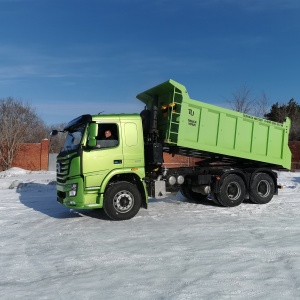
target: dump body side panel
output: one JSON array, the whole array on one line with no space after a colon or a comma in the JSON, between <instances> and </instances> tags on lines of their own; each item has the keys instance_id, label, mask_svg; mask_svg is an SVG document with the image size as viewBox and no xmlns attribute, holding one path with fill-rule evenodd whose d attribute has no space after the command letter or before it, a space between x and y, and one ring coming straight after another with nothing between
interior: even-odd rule
<instances>
[{"instance_id":1,"label":"dump body side panel","mask_svg":"<svg viewBox=\"0 0 300 300\"><path fill-rule=\"evenodd\" d=\"M291 167L291 154L288 144L288 138L290 126L290 121L287 117L286 123L278 123L234 111L191 99L190 98L184 86L172 80L170 80L162 84L144 92L138 95L137 98L144 102L150 109L151 101L151 97L157 96L159 109L158 114L158 129L160 133L161 141L168 147L174 146L221 155L260 162L288 169Z\"/></svg>"},{"instance_id":2,"label":"dump body side panel","mask_svg":"<svg viewBox=\"0 0 300 300\"><path fill-rule=\"evenodd\" d=\"M282 124L244 114L210 105L194 100L188 100L183 103L180 117L177 146L181 146L219 154L263 162L281 166L290 169L291 155L288 145L288 136L290 124L289 120Z\"/></svg>"}]
</instances>

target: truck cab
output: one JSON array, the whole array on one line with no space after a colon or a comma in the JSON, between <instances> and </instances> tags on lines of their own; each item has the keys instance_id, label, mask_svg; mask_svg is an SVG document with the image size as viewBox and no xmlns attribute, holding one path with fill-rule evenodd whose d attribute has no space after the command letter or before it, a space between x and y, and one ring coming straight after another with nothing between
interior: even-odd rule
<instances>
[{"instance_id":1,"label":"truck cab","mask_svg":"<svg viewBox=\"0 0 300 300\"><path fill-rule=\"evenodd\" d=\"M133 213L138 211L140 206L147 207L148 198L146 188L143 179L145 176L144 153L144 143L141 124L141 117L137 114L129 115L84 115L77 118L68 123L64 130L68 134L63 147L57 158L57 195L58 201L67 207L71 208L86 209L103 208L105 193L113 193L117 194L112 204L113 208L105 207L106 213L111 214L110 209L117 215L111 216L115 219L126 219L133 216ZM106 141L104 133L108 130L111 132L114 138ZM136 206L135 210L131 209Z\"/></svg>"}]
</instances>

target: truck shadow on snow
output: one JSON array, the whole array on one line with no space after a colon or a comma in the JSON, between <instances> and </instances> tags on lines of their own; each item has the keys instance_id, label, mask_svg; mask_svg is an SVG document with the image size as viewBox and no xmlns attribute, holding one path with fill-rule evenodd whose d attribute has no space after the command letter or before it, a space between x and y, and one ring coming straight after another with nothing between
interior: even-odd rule
<instances>
[{"instance_id":1,"label":"truck shadow on snow","mask_svg":"<svg viewBox=\"0 0 300 300\"><path fill-rule=\"evenodd\" d=\"M157 202L174 203L190 203L199 205L210 206L219 206L212 201L209 196L204 199L198 200L194 200L185 198L179 191L177 194L166 198L158 199L153 198L149 198L149 203Z\"/></svg>"},{"instance_id":2,"label":"truck shadow on snow","mask_svg":"<svg viewBox=\"0 0 300 300\"><path fill-rule=\"evenodd\" d=\"M46 184L36 183L31 182L27 183L18 182L11 185L10 189L16 188L21 203L25 206L42 213L50 217L60 219L87 217L103 220L111 221L110 217L107 217L103 209L87 210L77 210L69 209L60 204L56 200L56 181L52 181ZM186 199L179 191L176 195L161 199L149 198L149 209L151 209L151 203L160 202L168 203L172 204L177 203L191 203L206 206L216 206L221 208L223 207L216 204L208 197L199 201ZM253 204L250 200L244 200L244 203ZM296 181L300 184L300 176Z\"/></svg>"},{"instance_id":3,"label":"truck shadow on snow","mask_svg":"<svg viewBox=\"0 0 300 300\"><path fill-rule=\"evenodd\" d=\"M84 217L84 216L106 220L110 220L105 214L103 210L82 210L78 211L67 208L60 204L56 200L56 181L52 181L47 184L33 183L13 183L9 189L15 188L19 196L20 202L25 206L42 213L50 217L59 219L76 218Z\"/></svg>"},{"instance_id":4,"label":"truck shadow on snow","mask_svg":"<svg viewBox=\"0 0 300 300\"><path fill-rule=\"evenodd\" d=\"M300 177L294 177L292 181L296 183L300 183Z\"/></svg>"},{"instance_id":5,"label":"truck shadow on snow","mask_svg":"<svg viewBox=\"0 0 300 300\"><path fill-rule=\"evenodd\" d=\"M203 199L194 200L185 198L179 191L177 194L170 197L160 199L150 198L149 199L150 206L152 201L152 203L158 202L171 203L187 203L201 205L206 206L217 207L221 209L226 207L222 205L218 204L212 200L212 196L210 195ZM248 198L244 199L243 203L249 205L257 205Z\"/></svg>"}]
</instances>

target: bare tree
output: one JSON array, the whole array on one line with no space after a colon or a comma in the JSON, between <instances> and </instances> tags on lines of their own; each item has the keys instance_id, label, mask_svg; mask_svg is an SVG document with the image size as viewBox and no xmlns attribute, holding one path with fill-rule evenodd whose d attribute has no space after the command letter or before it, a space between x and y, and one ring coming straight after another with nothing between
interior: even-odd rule
<instances>
[{"instance_id":1,"label":"bare tree","mask_svg":"<svg viewBox=\"0 0 300 300\"><path fill-rule=\"evenodd\" d=\"M248 85L243 85L241 88L232 94L232 99L228 100L227 101L232 109L236 111L248 114L252 112L255 104L256 99L252 96L251 91L252 90L246 86Z\"/></svg>"},{"instance_id":2,"label":"bare tree","mask_svg":"<svg viewBox=\"0 0 300 300\"><path fill-rule=\"evenodd\" d=\"M66 137L66 133L59 132L61 133L55 136L50 139L50 148L49 152L52 153L59 153L64 143ZM53 128L62 132L66 125L66 123L59 123L61 124L52 125L48 127L48 128L49 134Z\"/></svg>"},{"instance_id":3,"label":"bare tree","mask_svg":"<svg viewBox=\"0 0 300 300\"><path fill-rule=\"evenodd\" d=\"M261 97L256 100L255 103L253 111L253 114L258 117L263 118L264 118L267 113L268 113L269 109L269 100L265 92L262 92Z\"/></svg>"},{"instance_id":4,"label":"bare tree","mask_svg":"<svg viewBox=\"0 0 300 300\"><path fill-rule=\"evenodd\" d=\"M0 161L2 169L6 170L11 167L14 156L16 152L19 148L22 143L28 142L33 140L33 138L39 129L42 127L43 123L36 114L32 107L28 104L10 97L4 99L0 99Z\"/></svg>"}]
</instances>

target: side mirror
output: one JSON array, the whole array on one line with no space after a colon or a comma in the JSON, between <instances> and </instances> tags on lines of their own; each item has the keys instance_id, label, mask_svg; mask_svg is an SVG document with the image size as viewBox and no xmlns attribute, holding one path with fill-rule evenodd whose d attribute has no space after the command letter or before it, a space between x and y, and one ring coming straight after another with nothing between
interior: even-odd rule
<instances>
[{"instance_id":1,"label":"side mirror","mask_svg":"<svg viewBox=\"0 0 300 300\"><path fill-rule=\"evenodd\" d=\"M98 132L98 124L94 123L90 123L89 128L89 129L88 146L91 147L96 147L97 143L96 136L97 138Z\"/></svg>"},{"instance_id":2,"label":"side mirror","mask_svg":"<svg viewBox=\"0 0 300 300\"><path fill-rule=\"evenodd\" d=\"M58 134L58 130L52 130L50 133L51 138L52 136L56 136Z\"/></svg>"}]
</instances>

